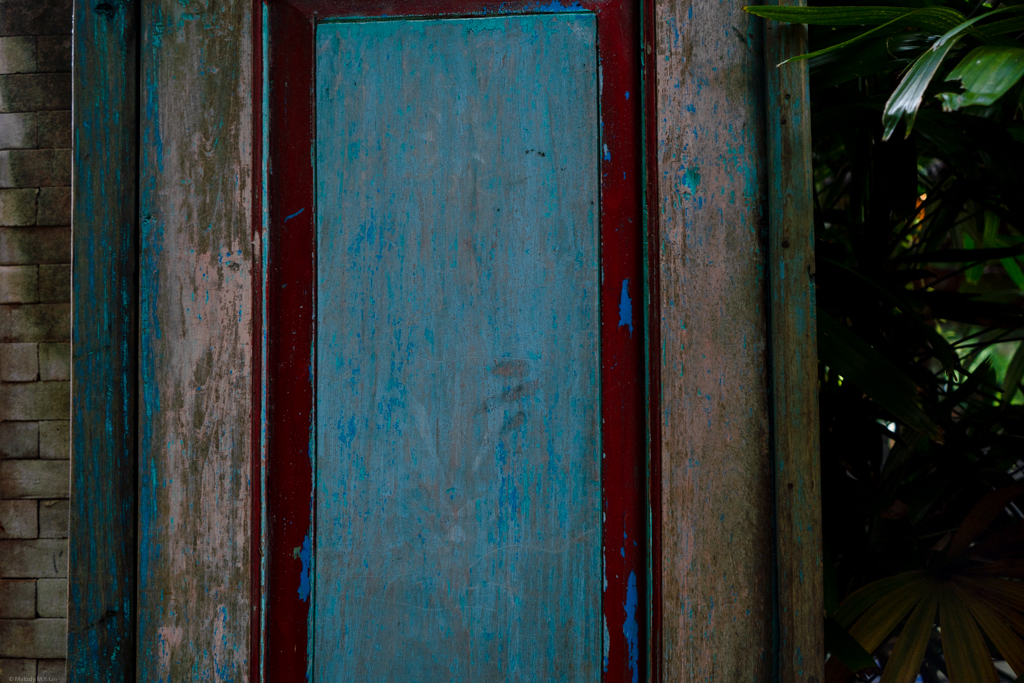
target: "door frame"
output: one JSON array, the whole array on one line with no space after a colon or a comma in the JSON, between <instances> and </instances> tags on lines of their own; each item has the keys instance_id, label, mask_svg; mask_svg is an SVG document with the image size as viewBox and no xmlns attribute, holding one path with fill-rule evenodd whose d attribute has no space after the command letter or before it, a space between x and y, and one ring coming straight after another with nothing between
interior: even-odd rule
<instances>
[{"instance_id":1,"label":"door frame","mask_svg":"<svg viewBox=\"0 0 1024 683\"><path fill-rule=\"evenodd\" d=\"M265 70L259 102L262 116L263 232L266 246L263 267L263 406L261 576L262 585L260 656L266 681L297 681L312 673L312 589L315 566L315 315L316 247L314 167L315 121L315 34L318 21L334 19L441 18L591 11L597 16L601 132L601 363L603 555L606 581L601 608L607 624L605 681L646 680L648 667L648 581L649 567L646 412L651 404L645 366L649 296L646 272L643 79L640 55L642 6L623 0L541 5L527 0L516 0L496 6L486 0L417 0L407 3L366 0L275 0L264 5L260 57Z\"/></svg>"}]
</instances>

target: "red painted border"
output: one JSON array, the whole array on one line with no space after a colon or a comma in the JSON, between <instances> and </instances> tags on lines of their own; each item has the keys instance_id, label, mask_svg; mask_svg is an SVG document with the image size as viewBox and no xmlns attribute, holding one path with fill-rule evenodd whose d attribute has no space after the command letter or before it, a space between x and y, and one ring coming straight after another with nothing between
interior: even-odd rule
<instances>
[{"instance_id":1,"label":"red painted border","mask_svg":"<svg viewBox=\"0 0 1024 683\"><path fill-rule=\"evenodd\" d=\"M313 52L315 19L330 17L463 16L587 9L597 13L603 143L601 214L602 272L601 307L604 523L604 554L607 583L603 608L609 636L606 682L647 681L647 541L648 501L645 427L649 402L645 380L644 164L639 4L625 0L587 0L571 5L548 5L522 0L500 3L480 0L269 0L270 26L270 215L268 295L269 368L267 497L268 531L265 676L266 681L305 681L307 670L309 600L301 600L302 547L311 529L313 474L310 452L314 404L313 367L315 255L314 198L312 155L314 120ZM630 305L621 306L624 281Z\"/></svg>"},{"instance_id":2,"label":"red painted border","mask_svg":"<svg viewBox=\"0 0 1024 683\"><path fill-rule=\"evenodd\" d=\"M302 551L311 530L313 475L310 448L313 420L312 360L315 265L314 188L310 151L313 132L313 103L312 99L313 47L310 19L284 1L268 3L270 27L270 136L268 269L267 280L268 367L273 369L268 378L268 460L266 469L268 557L267 563L264 669L266 681L306 681L310 595L300 593L303 567Z\"/></svg>"}]
</instances>

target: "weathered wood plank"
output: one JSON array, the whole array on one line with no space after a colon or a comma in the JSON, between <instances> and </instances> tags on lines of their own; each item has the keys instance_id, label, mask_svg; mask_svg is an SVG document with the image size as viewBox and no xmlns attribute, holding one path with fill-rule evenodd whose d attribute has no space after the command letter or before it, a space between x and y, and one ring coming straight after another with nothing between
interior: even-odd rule
<instances>
[{"instance_id":1,"label":"weathered wood plank","mask_svg":"<svg viewBox=\"0 0 1024 683\"><path fill-rule=\"evenodd\" d=\"M78 1L74 8L73 112L74 118L73 208L72 409L71 419L72 471L69 546L68 680L128 682L134 679L135 519L136 499L135 476L135 325L136 321L135 270L136 256L137 6L131 3L100 4Z\"/></svg>"},{"instance_id":2,"label":"weathered wood plank","mask_svg":"<svg viewBox=\"0 0 1024 683\"><path fill-rule=\"evenodd\" d=\"M318 313L317 378L317 505L315 556L315 681L506 680L599 681L602 665L598 198L600 186L596 20L590 13L452 20L352 22L320 25L317 40Z\"/></svg>"},{"instance_id":3,"label":"weathered wood plank","mask_svg":"<svg viewBox=\"0 0 1024 683\"><path fill-rule=\"evenodd\" d=\"M140 379L138 681L249 680L250 672L252 437L252 196L253 192L251 3L240 0L221 2L151 0L143 5L141 52L142 119L140 149Z\"/></svg>"},{"instance_id":4,"label":"weathered wood plank","mask_svg":"<svg viewBox=\"0 0 1024 683\"><path fill-rule=\"evenodd\" d=\"M761 29L742 10L742 2L721 3L704 0L656 0L654 22L657 87L657 176L660 249L661 418L662 668L664 681L711 681L770 680L772 672L772 520L766 354L764 222L765 176Z\"/></svg>"},{"instance_id":5,"label":"weathered wood plank","mask_svg":"<svg viewBox=\"0 0 1024 683\"><path fill-rule=\"evenodd\" d=\"M784 60L806 52L806 27L765 21L767 150L769 186L769 247L771 302L770 345L772 361L773 438L777 548L778 681L821 681L824 667L823 604L817 367L814 290L814 239L809 90L807 61L775 67ZM778 4L804 5L803 0L784 0Z\"/></svg>"}]
</instances>

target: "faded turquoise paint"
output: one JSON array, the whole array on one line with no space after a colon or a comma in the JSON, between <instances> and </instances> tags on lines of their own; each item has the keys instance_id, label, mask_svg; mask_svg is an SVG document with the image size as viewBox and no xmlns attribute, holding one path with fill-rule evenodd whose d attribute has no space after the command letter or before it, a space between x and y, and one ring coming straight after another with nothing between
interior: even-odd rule
<instances>
[{"instance_id":1,"label":"faded turquoise paint","mask_svg":"<svg viewBox=\"0 0 1024 683\"><path fill-rule=\"evenodd\" d=\"M131 4L113 4L109 16L96 10L91 3L74 3L74 92L72 380L71 443L72 475L69 536L68 681L122 683L134 680L134 639L133 609L136 573L134 412L135 404L135 270L137 73L137 16Z\"/></svg>"},{"instance_id":2,"label":"faded turquoise paint","mask_svg":"<svg viewBox=\"0 0 1024 683\"><path fill-rule=\"evenodd\" d=\"M599 139L595 17L585 12L471 19L374 21L322 24L317 33L317 194L318 208L317 481L314 595L315 599L315 681L598 680L602 669L598 249Z\"/></svg>"}]
</instances>

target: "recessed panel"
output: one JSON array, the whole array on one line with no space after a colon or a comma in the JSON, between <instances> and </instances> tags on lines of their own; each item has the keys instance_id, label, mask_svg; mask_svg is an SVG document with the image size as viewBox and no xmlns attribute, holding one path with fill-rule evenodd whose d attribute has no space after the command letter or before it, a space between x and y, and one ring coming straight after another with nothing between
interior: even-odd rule
<instances>
[{"instance_id":1,"label":"recessed panel","mask_svg":"<svg viewBox=\"0 0 1024 683\"><path fill-rule=\"evenodd\" d=\"M317 306L316 319L316 491L313 672L316 681L598 681L602 669L601 464L599 312L599 139L595 17L587 12L463 19L356 21L320 24L316 41Z\"/></svg>"}]
</instances>

